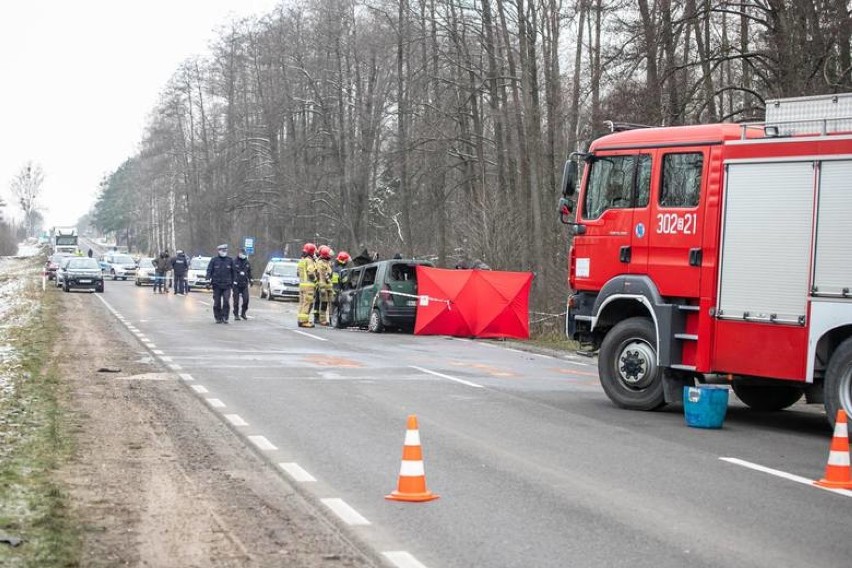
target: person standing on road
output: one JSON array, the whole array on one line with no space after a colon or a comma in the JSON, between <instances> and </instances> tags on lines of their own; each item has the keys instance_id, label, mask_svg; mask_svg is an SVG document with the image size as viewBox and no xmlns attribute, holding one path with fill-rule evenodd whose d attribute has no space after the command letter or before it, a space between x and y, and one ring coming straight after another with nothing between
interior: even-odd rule
<instances>
[{"instance_id":1,"label":"person standing on road","mask_svg":"<svg viewBox=\"0 0 852 568\"><path fill-rule=\"evenodd\" d=\"M341 273L349 267L350 259L350 255L345 251L339 251L332 268L332 282L333 296L336 296L339 292L341 288L345 283L345 276Z\"/></svg>"},{"instance_id":2,"label":"person standing on road","mask_svg":"<svg viewBox=\"0 0 852 568\"><path fill-rule=\"evenodd\" d=\"M212 258L207 266L206 278L213 290L213 310L216 323L222 323L227 324L230 311L229 299L233 288L236 282L233 258L228 256L228 247L226 243L217 247L218 255Z\"/></svg>"},{"instance_id":3,"label":"person standing on road","mask_svg":"<svg viewBox=\"0 0 852 568\"><path fill-rule=\"evenodd\" d=\"M187 293L187 281L186 279L188 270L189 262L185 254L182 250L178 250L175 257L171 260L171 264L173 272L174 288L174 293L184 295Z\"/></svg>"},{"instance_id":4,"label":"person standing on road","mask_svg":"<svg viewBox=\"0 0 852 568\"><path fill-rule=\"evenodd\" d=\"M332 278L333 274L332 259L332 251L329 246L321 245L318 252L319 258L316 262L317 266L318 280L317 288L318 294L318 310L319 316L317 319L320 325L329 326L329 309L332 292Z\"/></svg>"},{"instance_id":5,"label":"person standing on road","mask_svg":"<svg viewBox=\"0 0 852 568\"><path fill-rule=\"evenodd\" d=\"M155 269L155 280L153 286L153 293L166 293L167 291L165 286L166 274L170 267L169 256L167 251L162 251L153 262Z\"/></svg>"},{"instance_id":6,"label":"person standing on road","mask_svg":"<svg viewBox=\"0 0 852 568\"><path fill-rule=\"evenodd\" d=\"M246 313L249 303L249 292L252 280L251 266L246 253L245 249L240 249L238 256L234 261L234 265L235 279L236 283L233 288L233 300L234 318L236 322L238 319L247 320ZM242 295L242 303L239 302Z\"/></svg>"},{"instance_id":7,"label":"person standing on road","mask_svg":"<svg viewBox=\"0 0 852 568\"><path fill-rule=\"evenodd\" d=\"M317 284L318 279L316 263L314 259L314 255L317 249L315 244L311 243L306 243L303 247L302 256L298 264L297 269L299 280L300 305L297 319L299 327L313 327L310 318L313 307Z\"/></svg>"}]
</instances>

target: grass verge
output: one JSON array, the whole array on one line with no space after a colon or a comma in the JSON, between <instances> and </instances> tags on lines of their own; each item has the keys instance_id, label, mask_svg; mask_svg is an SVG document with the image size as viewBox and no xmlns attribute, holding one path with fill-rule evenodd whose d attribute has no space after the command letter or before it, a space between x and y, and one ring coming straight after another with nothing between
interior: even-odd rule
<instances>
[{"instance_id":1,"label":"grass verge","mask_svg":"<svg viewBox=\"0 0 852 568\"><path fill-rule=\"evenodd\" d=\"M15 388L0 400L0 534L23 539L23 543L15 547L0 542L0 565L14 567L63 567L79 565L79 535L69 514L69 503L67 494L55 478L56 471L71 455L72 446L60 403L65 394L64 386L60 379L54 350L59 332L57 294L42 293L40 283L29 282L22 292L35 300L35 308L30 316L21 318L23 325L4 330L5 340L18 354L17 362L3 371L11 378ZM25 304L21 309L33 309Z\"/></svg>"}]
</instances>

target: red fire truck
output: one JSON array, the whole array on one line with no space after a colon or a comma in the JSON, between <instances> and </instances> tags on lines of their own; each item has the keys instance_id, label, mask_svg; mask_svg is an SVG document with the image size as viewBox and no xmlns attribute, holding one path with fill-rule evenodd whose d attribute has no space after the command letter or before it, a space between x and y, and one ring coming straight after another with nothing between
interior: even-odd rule
<instances>
[{"instance_id":1,"label":"red fire truck","mask_svg":"<svg viewBox=\"0 0 852 568\"><path fill-rule=\"evenodd\" d=\"M822 402L832 423L839 407L852 414L852 94L767 101L767 122L757 125L720 124L676 127L625 129L597 139L586 153L573 153L564 169L560 213L574 233L569 258L568 336L599 351L599 378L608 397L621 408L648 410L682 400L683 385L728 380L737 396L752 409L768 411L786 408L805 396L808 402ZM585 163L580 177L578 159Z\"/></svg>"}]
</instances>

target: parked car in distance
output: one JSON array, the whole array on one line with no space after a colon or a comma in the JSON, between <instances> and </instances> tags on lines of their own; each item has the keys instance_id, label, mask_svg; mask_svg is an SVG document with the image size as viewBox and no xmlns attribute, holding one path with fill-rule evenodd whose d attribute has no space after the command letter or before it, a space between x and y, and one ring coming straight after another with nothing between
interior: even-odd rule
<instances>
[{"instance_id":1,"label":"parked car in distance","mask_svg":"<svg viewBox=\"0 0 852 568\"><path fill-rule=\"evenodd\" d=\"M135 286L141 286L144 284L154 284L155 268L153 263L154 259L151 257L141 257L138 262L135 278Z\"/></svg>"},{"instance_id":2,"label":"parked car in distance","mask_svg":"<svg viewBox=\"0 0 852 568\"><path fill-rule=\"evenodd\" d=\"M103 273L110 276L114 280L121 279L126 280L130 277L134 277L137 269L136 263L130 255L125 253L111 252L104 255L103 259L100 263Z\"/></svg>"},{"instance_id":3,"label":"parked car in distance","mask_svg":"<svg viewBox=\"0 0 852 568\"><path fill-rule=\"evenodd\" d=\"M212 257L204 256L196 256L191 259L187 275L187 282L189 289L196 288L205 288L209 283L206 277L206 270Z\"/></svg>"},{"instance_id":4,"label":"parked car in distance","mask_svg":"<svg viewBox=\"0 0 852 568\"><path fill-rule=\"evenodd\" d=\"M261 277L260 290L260 299L266 298L271 301L279 297L283 298L286 297L298 299L299 295L299 280L297 272L298 260L285 258L271 258L267 264Z\"/></svg>"},{"instance_id":5,"label":"parked car in distance","mask_svg":"<svg viewBox=\"0 0 852 568\"><path fill-rule=\"evenodd\" d=\"M417 265L434 266L431 262L411 259L394 259L381 261L349 269L343 278L344 284L332 305L331 325L337 328L357 326L378 334L389 327L412 332L415 322L417 301L415 297L417 293L416 270Z\"/></svg>"},{"instance_id":6,"label":"parked car in distance","mask_svg":"<svg viewBox=\"0 0 852 568\"><path fill-rule=\"evenodd\" d=\"M59 267L56 271L55 276L55 286L60 289L63 285L64 270L68 263L72 259L76 257L72 256L65 256L60 259Z\"/></svg>"},{"instance_id":7,"label":"parked car in distance","mask_svg":"<svg viewBox=\"0 0 852 568\"><path fill-rule=\"evenodd\" d=\"M72 257L63 263L61 270L61 278L63 290L68 293L72 289L85 289L95 292L103 293L104 289L104 283L103 276L100 265L95 259L87 257Z\"/></svg>"},{"instance_id":8,"label":"parked car in distance","mask_svg":"<svg viewBox=\"0 0 852 568\"><path fill-rule=\"evenodd\" d=\"M55 280L57 271L60 266L61 260L68 257L73 256L69 253L55 253L49 257L46 263L45 267L45 271L47 275L48 280Z\"/></svg>"}]
</instances>

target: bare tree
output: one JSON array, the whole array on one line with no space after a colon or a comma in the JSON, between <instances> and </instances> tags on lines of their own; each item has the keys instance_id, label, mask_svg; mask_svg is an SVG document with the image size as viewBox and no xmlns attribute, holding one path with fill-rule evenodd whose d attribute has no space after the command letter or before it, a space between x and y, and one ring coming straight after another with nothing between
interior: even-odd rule
<instances>
[{"instance_id":1,"label":"bare tree","mask_svg":"<svg viewBox=\"0 0 852 568\"><path fill-rule=\"evenodd\" d=\"M21 169L12 180L10 187L12 193L24 215L24 219L27 236L35 236L35 224L40 207L38 200L42 190L44 175L41 165L28 161Z\"/></svg>"}]
</instances>

